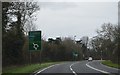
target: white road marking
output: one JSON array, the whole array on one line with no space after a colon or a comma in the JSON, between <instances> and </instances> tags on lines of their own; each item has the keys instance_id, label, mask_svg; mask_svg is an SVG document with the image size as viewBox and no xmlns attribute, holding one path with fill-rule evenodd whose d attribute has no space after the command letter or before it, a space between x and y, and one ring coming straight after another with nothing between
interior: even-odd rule
<instances>
[{"instance_id":1,"label":"white road marking","mask_svg":"<svg viewBox=\"0 0 120 75\"><path fill-rule=\"evenodd\" d=\"M76 72L72 68L73 65L77 63L74 63L70 65L70 70L73 72L74 75L77 75ZM78 63L78 62L77 62Z\"/></svg>"},{"instance_id":2,"label":"white road marking","mask_svg":"<svg viewBox=\"0 0 120 75\"><path fill-rule=\"evenodd\" d=\"M109 72L98 69L93 67L88 64L91 62L89 62L85 65L88 67L95 70L106 74L111 74Z\"/></svg>"},{"instance_id":3,"label":"white road marking","mask_svg":"<svg viewBox=\"0 0 120 75\"><path fill-rule=\"evenodd\" d=\"M47 69L48 69L54 66L58 65L60 64L54 64L56 65L52 65L39 71L35 74L33 75L36 75L46 70Z\"/></svg>"}]
</instances>

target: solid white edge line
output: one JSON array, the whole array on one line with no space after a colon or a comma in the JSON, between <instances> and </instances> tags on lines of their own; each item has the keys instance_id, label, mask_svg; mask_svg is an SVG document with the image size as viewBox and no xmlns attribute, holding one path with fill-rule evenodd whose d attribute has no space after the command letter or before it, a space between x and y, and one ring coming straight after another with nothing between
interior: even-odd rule
<instances>
[{"instance_id":1,"label":"solid white edge line","mask_svg":"<svg viewBox=\"0 0 120 75\"><path fill-rule=\"evenodd\" d=\"M59 65L60 64L54 64L56 65L52 65L41 70L34 74L35 75L36 75L46 70L47 69L48 69L54 66Z\"/></svg>"},{"instance_id":2,"label":"solid white edge line","mask_svg":"<svg viewBox=\"0 0 120 75\"><path fill-rule=\"evenodd\" d=\"M70 69L74 75L78 75L76 73L72 68L73 65L77 63L79 62L77 62L75 63L74 63L70 65Z\"/></svg>"},{"instance_id":3,"label":"solid white edge line","mask_svg":"<svg viewBox=\"0 0 120 75\"><path fill-rule=\"evenodd\" d=\"M110 74L111 73L101 70L97 69L89 65L90 62L89 62L85 65L88 67L95 70L106 74Z\"/></svg>"}]
</instances>

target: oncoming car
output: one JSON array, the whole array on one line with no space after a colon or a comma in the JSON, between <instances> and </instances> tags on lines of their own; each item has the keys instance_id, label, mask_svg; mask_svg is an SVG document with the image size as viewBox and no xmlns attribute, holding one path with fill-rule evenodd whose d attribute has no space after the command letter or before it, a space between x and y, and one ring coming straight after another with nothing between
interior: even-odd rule
<instances>
[{"instance_id":1,"label":"oncoming car","mask_svg":"<svg viewBox=\"0 0 120 75\"><path fill-rule=\"evenodd\" d=\"M91 56L90 58L89 56L88 61L92 61L93 60Z\"/></svg>"}]
</instances>

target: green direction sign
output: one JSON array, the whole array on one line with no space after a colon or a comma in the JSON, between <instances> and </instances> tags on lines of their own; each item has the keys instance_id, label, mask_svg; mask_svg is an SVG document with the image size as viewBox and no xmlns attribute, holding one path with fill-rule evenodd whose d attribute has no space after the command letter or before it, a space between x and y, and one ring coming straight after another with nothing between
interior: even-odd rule
<instances>
[{"instance_id":1,"label":"green direction sign","mask_svg":"<svg viewBox=\"0 0 120 75\"><path fill-rule=\"evenodd\" d=\"M74 57L75 55L77 58L78 54L77 52L76 52L72 52Z\"/></svg>"},{"instance_id":2,"label":"green direction sign","mask_svg":"<svg viewBox=\"0 0 120 75\"><path fill-rule=\"evenodd\" d=\"M41 31L29 31L29 50L41 50Z\"/></svg>"}]
</instances>

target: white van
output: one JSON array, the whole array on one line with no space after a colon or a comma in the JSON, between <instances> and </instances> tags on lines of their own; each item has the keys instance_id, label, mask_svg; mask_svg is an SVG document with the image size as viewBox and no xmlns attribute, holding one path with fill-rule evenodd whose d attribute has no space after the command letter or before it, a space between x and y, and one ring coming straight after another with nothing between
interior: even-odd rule
<instances>
[{"instance_id":1,"label":"white van","mask_svg":"<svg viewBox=\"0 0 120 75\"><path fill-rule=\"evenodd\" d=\"M88 61L92 61L93 60L91 56L90 58L89 56Z\"/></svg>"}]
</instances>

